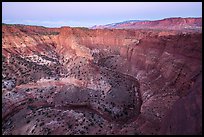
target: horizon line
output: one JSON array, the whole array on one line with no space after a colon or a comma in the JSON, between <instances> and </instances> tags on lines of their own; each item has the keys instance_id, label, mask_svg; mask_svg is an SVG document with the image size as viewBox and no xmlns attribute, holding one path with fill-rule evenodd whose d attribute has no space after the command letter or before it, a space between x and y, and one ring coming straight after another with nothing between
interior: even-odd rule
<instances>
[{"instance_id":1,"label":"horizon line","mask_svg":"<svg viewBox=\"0 0 204 137\"><path fill-rule=\"evenodd\" d=\"M75 27L84 28L91 28L95 26L103 26L112 24L116 23L120 23L128 21L135 21L135 20L143 22L159 21L162 20L169 19L184 18L182 19L191 18L202 18L202 16L196 17L188 16L190 17L182 17L176 16L178 17L173 16L175 17L169 17L158 19L149 20L143 19L132 19L126 20L115 22L104 24L98 25L94 25L89 27L85 26L78 26L64 25L52 27L50 26L46 26L45 24L45 26L38 24L40 25L36 24L32 25L33 24L28 24L24 23L26 24L20 23L4 23L2 20L2 26L3 24L8 25L20 25L31 26L35 26L49 28L55 28L68 27L77 28Z\"/></svg>"}]
</instances>

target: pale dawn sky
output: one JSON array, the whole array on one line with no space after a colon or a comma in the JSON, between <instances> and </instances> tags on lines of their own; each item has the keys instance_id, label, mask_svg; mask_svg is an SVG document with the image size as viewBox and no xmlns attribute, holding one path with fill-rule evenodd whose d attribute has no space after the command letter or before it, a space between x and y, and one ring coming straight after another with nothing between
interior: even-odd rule
<instances>
[{"instance_id":1,"label":"pale dawn sky","mask_svg":"<svg viewBox=\"0 0 204 137\"><path fill-rule=\"evenodd\" d=\"M2 19L3 23L14 24L20 24L35 25L49 27L55 27L68 26L77 27L75 26L84 27L90 27L96 25L102 25L124 21L131 20L155 20L172 17L202 17L202 2L2 2Z\"/></svg>"}]
</instances>

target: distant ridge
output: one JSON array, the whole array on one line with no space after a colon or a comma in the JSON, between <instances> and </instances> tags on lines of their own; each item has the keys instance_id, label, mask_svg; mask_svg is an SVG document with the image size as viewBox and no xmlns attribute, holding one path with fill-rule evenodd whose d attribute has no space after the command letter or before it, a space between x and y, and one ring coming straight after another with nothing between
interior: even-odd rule
<instances>
[{"instance_id":1,"label":"distant ridge","mask_svg":"<svg viewBox=\"0 0 204 137\"><path fill-rule=\"evenodd\" d=\"M111 24L95 26L91 27L91 29L102 29L106 28L113 29L174 29L172 30L179 29L179 30L186 29L201 29L202 27L202 17L195 18L191 17L185 18L177 17L173 17L171 18L167 18L159 20L149 21L151 20L133 20L125 21L117 23L111 23Z\"/></svg>"}]
</instances>

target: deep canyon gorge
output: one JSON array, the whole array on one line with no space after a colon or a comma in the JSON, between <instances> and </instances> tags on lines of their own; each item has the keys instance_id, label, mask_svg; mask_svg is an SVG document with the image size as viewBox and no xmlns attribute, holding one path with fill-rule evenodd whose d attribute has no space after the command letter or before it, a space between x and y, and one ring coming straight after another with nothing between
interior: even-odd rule
<instances>
[{"instance_id":1,"label":"deep canyon gorge","mask_svg":"<svg viewBox=\"0 0 204 137\"><path fill-rule=\"evenodd\" d=\"M17 25L12 25L2 24L2 135L18 134L22 135L39 134L45 135L50 134L60 135L83 134L108 134L152 135L168 134L166 135L179 134L202 134L202 32L191 30L145 29L93 29L68 27L54 28L48 28L39 26Z\"/></svg>"}]
</instances>

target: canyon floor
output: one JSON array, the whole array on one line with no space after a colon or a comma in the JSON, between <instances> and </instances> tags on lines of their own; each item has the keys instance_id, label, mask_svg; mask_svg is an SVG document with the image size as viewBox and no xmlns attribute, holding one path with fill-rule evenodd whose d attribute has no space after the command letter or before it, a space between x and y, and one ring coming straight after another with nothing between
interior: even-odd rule
<instances>
[{"instance_id":1,"label":"canyon floor","mask_svg":"<svg viewBox=\"0 0 204 137\"><path fill-rule=\"evenodd\" d=\"M169 135L179 134L184 135L202 134L202 31L165 30L137 29L94 29L65 27L57 28L48 28L37 26L15 25L10 25L2 24L2 134L5 135L75 135L79 134L94 135L98 134L107 135L111 134L124 135L158 135L162 134Z\"/></svg>"}]
</instances>

